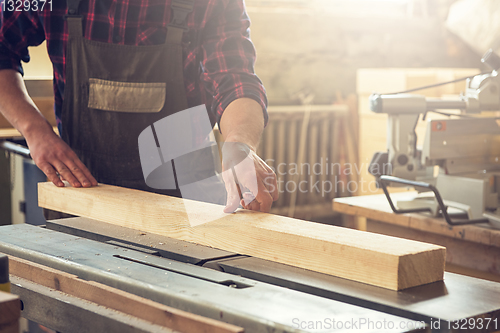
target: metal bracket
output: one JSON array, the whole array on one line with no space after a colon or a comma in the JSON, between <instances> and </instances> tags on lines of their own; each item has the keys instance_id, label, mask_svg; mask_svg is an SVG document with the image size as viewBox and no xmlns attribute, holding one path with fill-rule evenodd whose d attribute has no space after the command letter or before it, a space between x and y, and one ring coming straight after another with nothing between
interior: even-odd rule
<instances>
[{"instance_id":1,"label":"metal bracket","mask_svg":"<svg viewBox=\"0 0 500 333\"><path fill-rule=\"evenodd\" d=\"M172 17L168 26L182 29L186 31L188 30L187 23L187 16L192 12L193 8L193 0L174 0L171 5L172 13Z\"/></svg>"},{"instance_id":2,"label":"metal bracket","mask_svg":"<svg viewBox=\"0 0 500 333\"><path fill-rule=\"evenodd\" d=\"M394 213L399 214L419 212L431 212L430 208L399 209L396 208L393 202L387 189L388 184L392 182L415 187L418 188L424 188L429 190L433 192L436 200L439 206L439 210L448 224L452 226L474 224L483 223L487 223L490 221L487 219L455 220L454 222L450 217L447 211L447 207L444 203L442 198L437 188L430 184L423 182L413 181L396 177L383 175L379 179L379 183L388 201L390 206Z\"/></svg>"},{"instance_id":3,"label":"metal bracket","mask_svg":"<svg viewBox=\"0 0 500 333\"><path fill-rule=\"evenodd\" d=\"M7 141L0 141L0 149L2 149L8 152L17 154L23 157L31 159L31 157L29 149L19 144L13 142Z\"/></svg>"}]
</instances>

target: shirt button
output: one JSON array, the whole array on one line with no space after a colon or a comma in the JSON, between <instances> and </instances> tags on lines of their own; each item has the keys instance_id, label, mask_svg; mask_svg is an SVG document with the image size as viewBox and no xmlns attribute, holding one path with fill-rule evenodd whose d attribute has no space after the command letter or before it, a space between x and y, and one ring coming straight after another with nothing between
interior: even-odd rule
<instances>
[{"instance_id":1,"label":"shirt button","mask_svg":"<svg viewBox=\"0 0 500 333\"><path fill-rule=\"evenodd\" d=\"M114 35L112 41L113 39L113 43L120 43L122 39L121 38L119 35Z\"/></svg>"}]
</instances>

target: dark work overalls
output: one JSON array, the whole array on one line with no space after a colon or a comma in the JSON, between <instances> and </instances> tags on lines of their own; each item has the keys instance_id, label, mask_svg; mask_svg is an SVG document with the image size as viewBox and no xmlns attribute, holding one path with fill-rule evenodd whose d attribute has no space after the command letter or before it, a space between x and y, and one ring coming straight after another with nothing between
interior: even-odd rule
<instances>
[{"instance_id":1,"label":"dark work overalls","mask_svg":"<svg viewBox=\"0 0 500 333\"><path fill-rule=\"evenodd\" d=\"M66 50L66 81L62 113L62 138L71 147L97 180L101 183L151 191L145 183L140 163L137 140L141 131L158 120L188 107L183 76L182 37L187 27L187 16L193 7L193 0L173 0L171 7L171 20L167 27L166 41L163 45L143 46L134 46L111 44L87 40L83 37L82 26L82 18L77 11L81 0L67 0L68 6L67 22L69 35ZM179 196L179 189L175 190L153 190L156 192Z\"/></svg>"}]
</instances>

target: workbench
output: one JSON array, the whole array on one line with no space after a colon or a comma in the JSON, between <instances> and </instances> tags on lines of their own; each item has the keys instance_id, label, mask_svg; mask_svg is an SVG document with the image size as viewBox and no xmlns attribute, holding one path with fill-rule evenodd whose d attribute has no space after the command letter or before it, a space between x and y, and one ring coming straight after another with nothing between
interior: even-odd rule
<instances>
[{"instance_id":1,"label":"workbench","mask_svg":"<svg viewBox=\"0 0 500 333\"><path fill-rule=\"evenodd\" d=\"M0 251L14 258L11 262L23 260L26 270L12 265L12 290L21 297L25 305L22 315L56 330L76 332L102 331L103 325L111 325L114 317L102 308L85 308L74 299L61 298L60 291L79 288L72 283L66 283L62 278L46 279L56 290L38 288L15 274L32 270L31 278L43 281L40 274L34 272L42 268L59 272L57 276L69 274L80 282L104 288L115 288L148 300L211 319L242 327L247 332L438 332L453 332L468 319L476 325L487 318L490 324L484 332L498 331L500 324L500 284L461 275L445 272L445 280L400 291L396 291L256 258L178 240L85 218L76 217L48 222L44 228L30 225L0 226ZM344 324L364 320L374 323L394 323L395 328L365 326L357 330L326 327L334 321ZM106 332L145 332L144 328L131 326L131 322L123 323L124 319L112 325L121 329ZM428 325L424 328L416 326L420 321ZM323 329L318 329L318 322L324 324ZM63 318L72 317L70 324Z\"/></svg>"},{"instance_id":2,"label":"workbench","mask_svg":"<svg viewBox=\"0 0 500 333\"><path fill-rule=\"evenodd\" d=\"M339 213L366 218L366 231L426 242L447 247L447 265L453 270L459 270L463 267L468 274L494 280L500 282L500 230L492 228L487 223L481 224L458 226L449 226L444 219L433 217L429 214L425 213L397 214L393 213L384 194L333 199L333 210ZM391 198L395 203L399 200L410 200L418 194L414 191L391 193Z\"/></svg>"}]
</instances>

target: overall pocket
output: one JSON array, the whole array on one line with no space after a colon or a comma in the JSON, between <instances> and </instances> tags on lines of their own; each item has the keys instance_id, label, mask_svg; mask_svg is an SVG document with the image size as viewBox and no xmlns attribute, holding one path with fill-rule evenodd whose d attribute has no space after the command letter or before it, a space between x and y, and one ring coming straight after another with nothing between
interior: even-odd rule
<instances>
[{"instance_id":1,"label":"overall pocket","mask_svg":"<svg viewBox=\"0 0 500 333\"><path fill-rule=\"evenodd\" d=\"M89 91L88 108L109 111L135 113L156 113L161 111L165 103L166 95L166 83L141 83L119 82L99 79L89 78Z\"/></svg>"}]
</instances>

